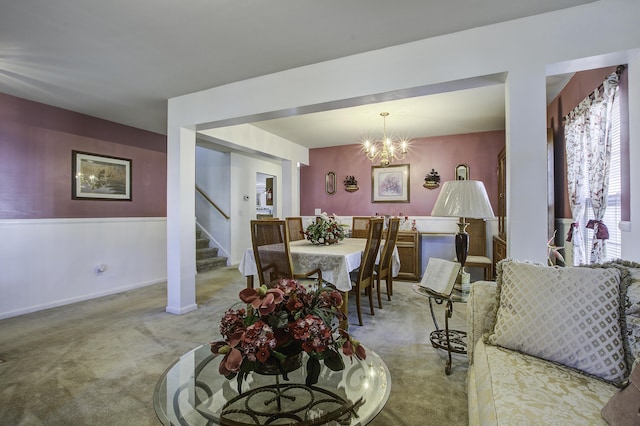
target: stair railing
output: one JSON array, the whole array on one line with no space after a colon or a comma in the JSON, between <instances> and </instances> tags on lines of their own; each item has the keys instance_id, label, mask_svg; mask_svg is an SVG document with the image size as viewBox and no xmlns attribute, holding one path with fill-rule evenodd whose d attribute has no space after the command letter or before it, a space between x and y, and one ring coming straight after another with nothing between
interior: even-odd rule
<instances>
[{"instance_id":1,"label":"stair railing","mask_svg":"<svg viewBox=\"0 0 640 426\"><path fill-rule=\"evenodd\" d=\"M211 199L198 185L194 185L197 192L201 194L204 199L222 215L226 220L230 220L230 216L228 215L213 201Z\"/></svg>"}]
</instances>

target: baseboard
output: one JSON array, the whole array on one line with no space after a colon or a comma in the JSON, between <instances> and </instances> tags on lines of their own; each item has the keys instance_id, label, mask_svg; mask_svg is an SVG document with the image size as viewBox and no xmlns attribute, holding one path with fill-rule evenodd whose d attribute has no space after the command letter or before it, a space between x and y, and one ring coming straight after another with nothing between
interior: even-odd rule
<instances>
[{"instance_id":1,"label":"baseboard","mask_svg":"<svg viewBox=\"0 0 640 426\"><path fill-rule=\"evenodd\" d=\"M179 315L194 311L197 309L197 304L193 304L182 308L178 307L172 307L168 305L167 306L165 310L167 312L173 314Z\"/></svg>"}]
</instances>

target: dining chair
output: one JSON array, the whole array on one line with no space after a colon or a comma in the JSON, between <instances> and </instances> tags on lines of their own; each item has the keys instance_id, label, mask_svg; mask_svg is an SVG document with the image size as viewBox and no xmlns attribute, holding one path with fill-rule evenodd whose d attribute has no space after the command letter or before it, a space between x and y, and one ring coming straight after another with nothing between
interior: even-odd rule
<instances>
[{"instance_id":1,"label":"dining chair","mask_svg":"<svg viewBox=\"0 0 640 426\"><path fill-rule=\"evenodd\" d=\"M299 217L288 217L285 219L288 227L290 240L291 241L303 240L305 237L303 232L304 232L302 217L298 216Z\"/></svg>"},{"instance_id":2,"label":"dining chair","mask_svg":"<svg viewBox=\"0 0 640 426\"><path fill-rule=\"evenodd\" d=\"M476 267L483 268L485 281L490 281L493 277L493 260L486 256L486 247L487 243L486 238L486 223L484 219L465 219L469 224L467 228L467 232L469 235L469 242L468 255L465 264L465 268Z\"/></svg>"},{"instance_id":3,"label":"dining chair","mask_svg":"<svg viewBox=\"0 0 640 426\"><path fill-rule=\"evenodd\" d=\"M389 301L391 300L393 284L392 262L393 252L395 248L398 236L400 225L400 218L390 218L384 245L381 250L381 253L379 257L379 263L375 265L374 270L376 282L375 285L377 291L377 295L379 308L382 308L381 297L381 280L385 279L386 285L387 297Z\"/></svg>"},{"instance_id":4,"label":"dining chair","mask_svg":"<svg viewBox=\"0 0 640 426\"><path fill-rule=\"evenodd\" d=\"M374 269L375 263L382 238L384 223L384 218L371 218L367 239L360 266L356 274L355 270L353 275L357 275L352 280L352 292L355 292L359 326L363 325L361 308L360 303L360 297L362 292L366 290L369 298L369 303L371 315L374 315L373 297L374 273Z\"/></svg>"},{"instance_id":5,"label":"dining chair","mask_svg":"<svg viewBox=\"0 0 640 426\"><path fill-rule=\"evenodd\" d=\"M352 219L351 238L368 238L369 221L373 218L367 217L354 216Z\"/></svg>"},{"instance_id":6,"label":"dining chair","mask_svg":"<svg viewBox=\"0 0 640 426\"><path fill-rule=\"evenodd\" d=\"M289 237L287 225L285 220L251 220L251 232L253 249L260 285L265 285L272 288L280 278L292 278L301 280L308 279L315 275L319 287L322 283L322 275L320 269L315 269L311 271L298 273L294 273L289 246Z\"/></svg>"}]
</instances>

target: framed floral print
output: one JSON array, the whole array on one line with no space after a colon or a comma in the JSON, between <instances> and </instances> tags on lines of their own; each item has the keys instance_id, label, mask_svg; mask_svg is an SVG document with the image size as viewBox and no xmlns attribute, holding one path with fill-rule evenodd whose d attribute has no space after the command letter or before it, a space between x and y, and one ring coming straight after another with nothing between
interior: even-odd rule
<instances>
[{"instance_id":1,"label":"framed floral print","mask_svg":"<svg viewBox=\"0 0 640 426\"><path fill-rule=\"evenodd\" d=\"M132 201L131 186L131 160L76 151L72 151L72 199L117 200Z\"/></svg>"},{"instance_id":2,"label":"framed floral print","mask_svg":"<svg viewBox=\"0 0 640 426\"><path fill-rule=\"evenodd\" d=\"M399 165L391 165L386 167L380 166L372 166L372 203L381 202L389 202L406 203L410 202L410 164L401 164Z\"/></svg>"}]
</instances>

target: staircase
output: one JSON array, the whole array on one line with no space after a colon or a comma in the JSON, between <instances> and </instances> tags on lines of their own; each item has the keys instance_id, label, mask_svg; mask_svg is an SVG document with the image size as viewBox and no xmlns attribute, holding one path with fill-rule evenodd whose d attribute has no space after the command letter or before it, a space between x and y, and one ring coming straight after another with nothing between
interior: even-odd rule
<instances>
[{"instance_id":1,"label":"staircase","mask_svg":"<svg viewBox=\"0 0 640 426\"><path fill-rule=\"evenodd\" d=\"M196 232L196 268L198 273L213 270L227 265L227 258L218 256L218 248L209 247L209 239L202 236L202 232L197 229Z\"/></svg>"}]
</instances>

